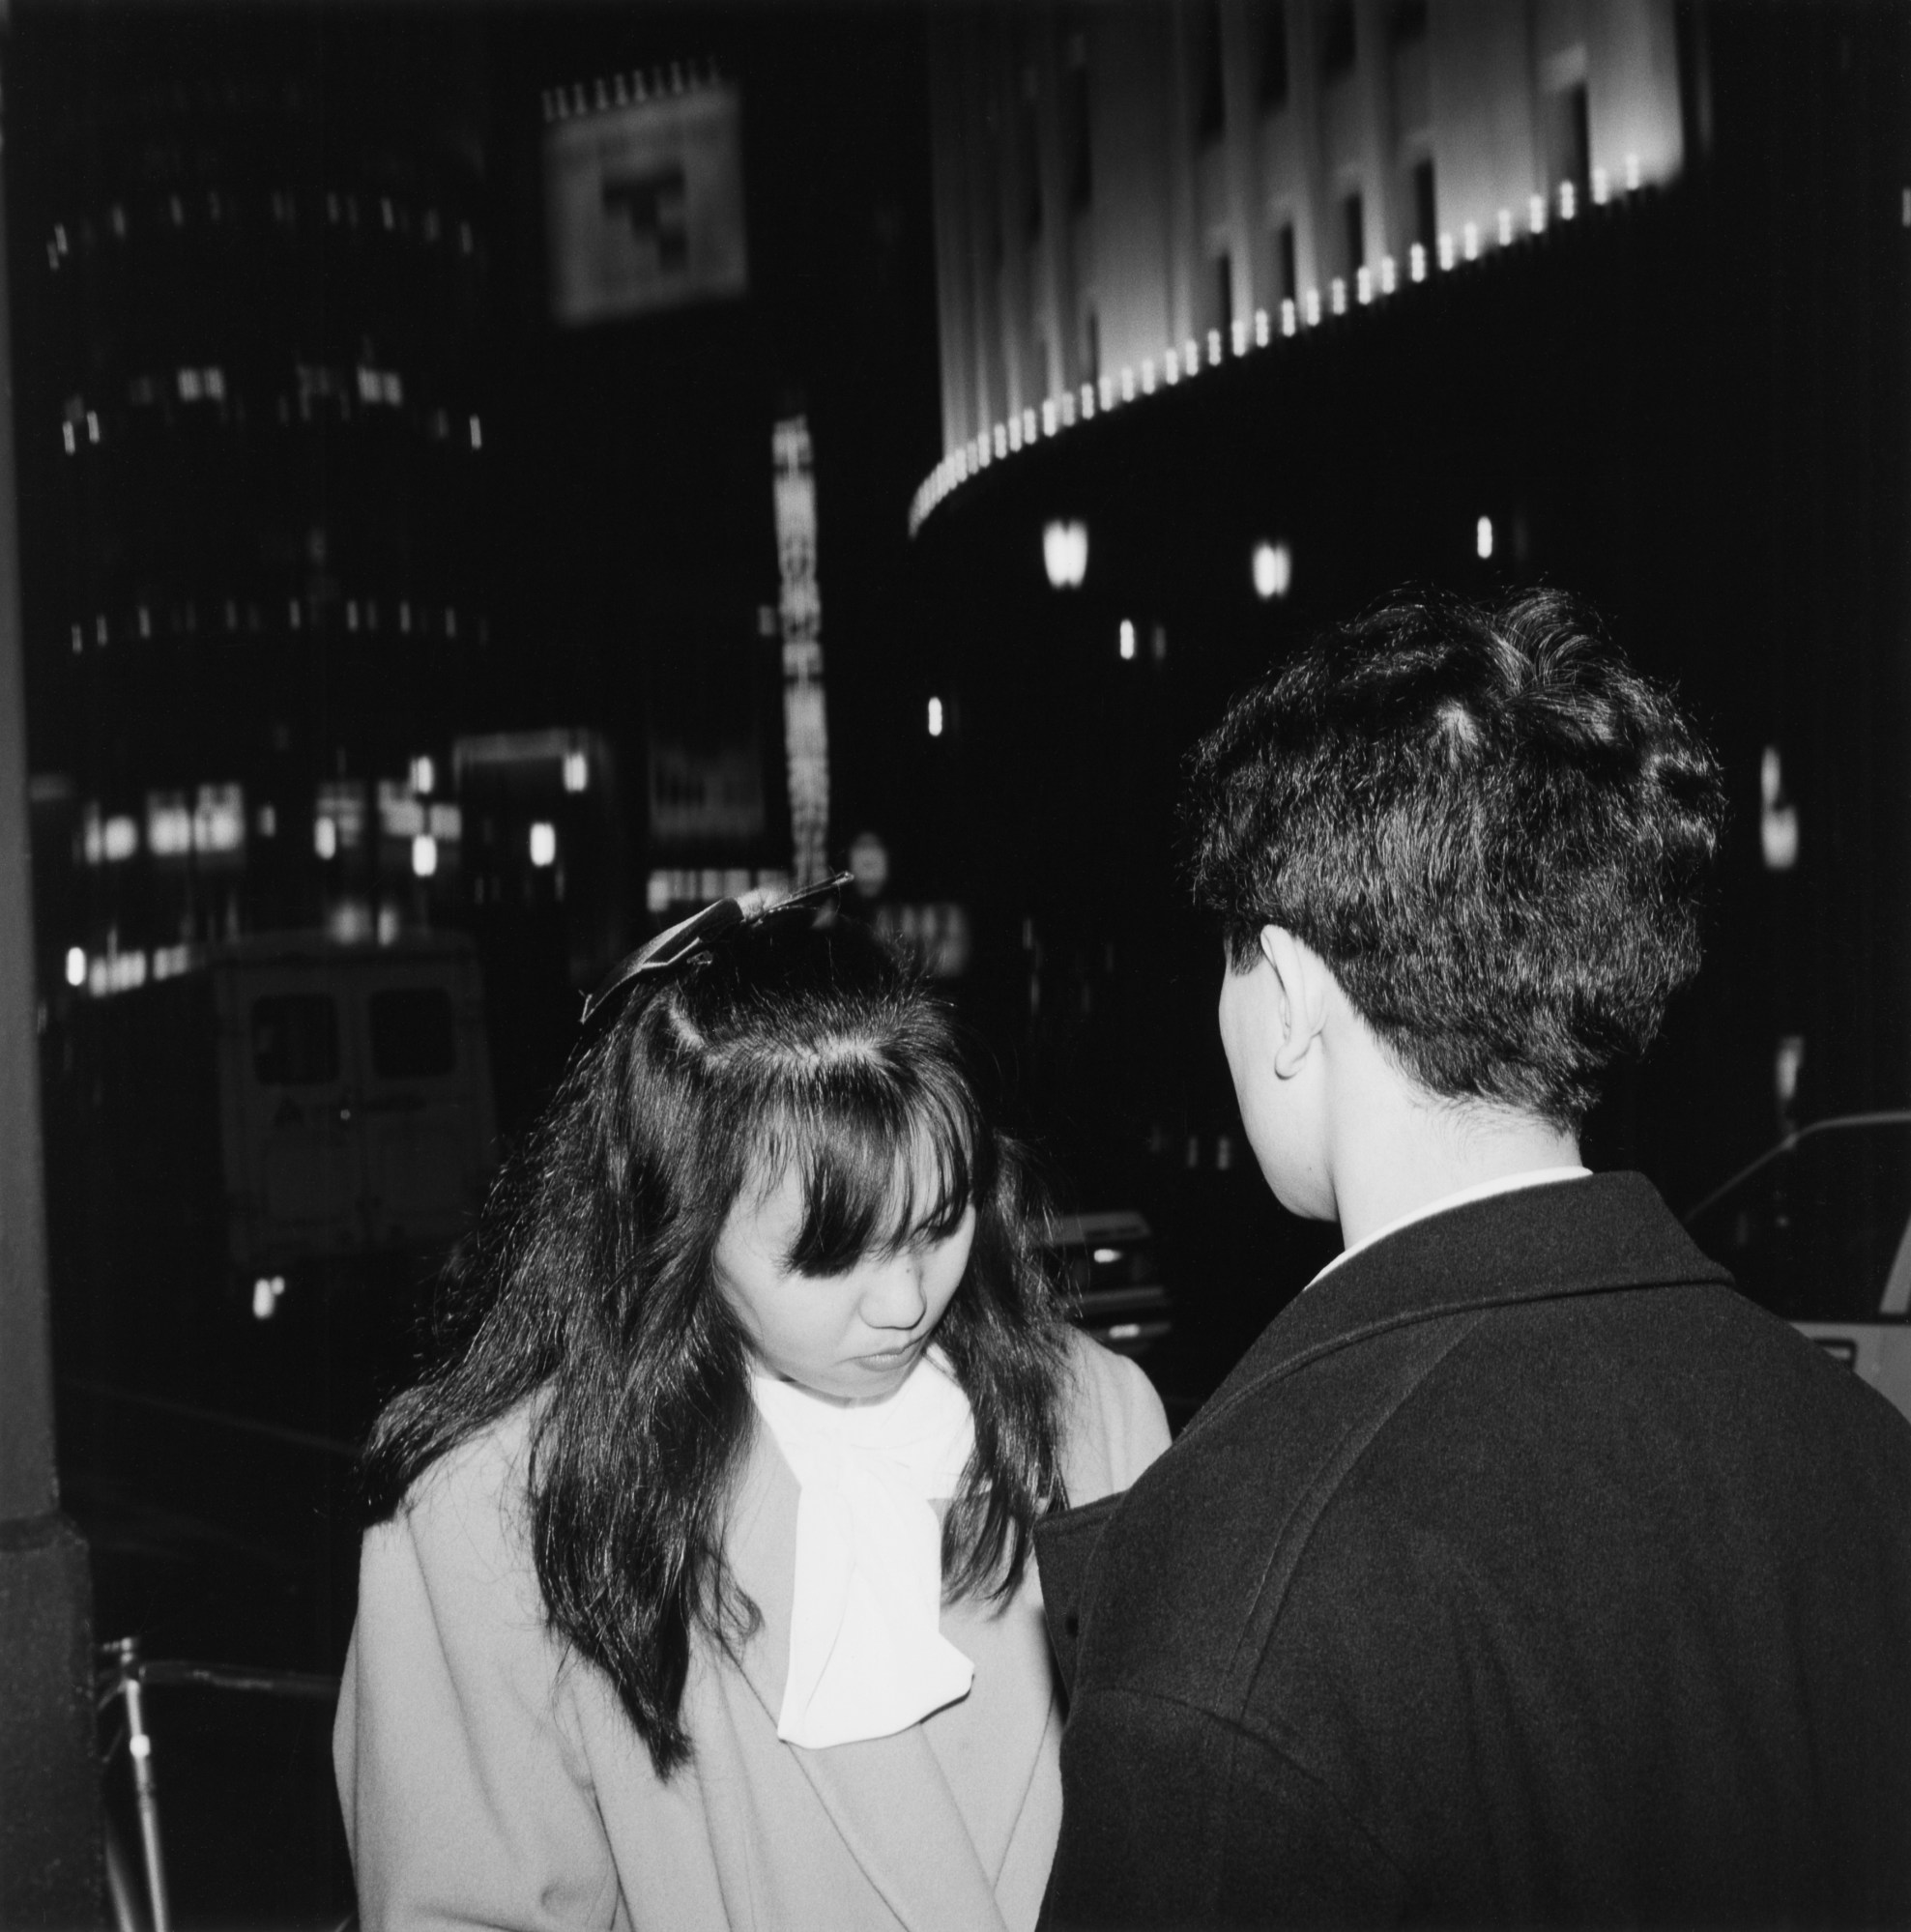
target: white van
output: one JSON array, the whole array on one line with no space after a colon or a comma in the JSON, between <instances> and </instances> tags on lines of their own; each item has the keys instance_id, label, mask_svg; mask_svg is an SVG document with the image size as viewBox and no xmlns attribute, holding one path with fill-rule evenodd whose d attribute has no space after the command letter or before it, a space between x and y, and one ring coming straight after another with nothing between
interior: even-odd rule
<instances>
[{"instance_id":1,"label":"white van","mask_svg":"<svg viewBox=\"0 0 1911 1932\"><path fill-rule=\"evenodd\" d=\"M1911 1110L1835 1117L1801 1129L1718 1189L1686 1216L1687 1226L1702 1250L1732 1271L1743 1292L1793 1324L1911 1416Z\"/></svg>"},{"instance_id":2,"label":"white van","mask_svg":"<svg viewBox=\"0 0 1911 1932\"><path fill-rule=\"evenodd\" d=\"M427 1272L472 1225L495 1158L493 1102L479 969L468 937L430 934L381 946L333 944L316 936L266 936L211 948L182 973L108 998L77 1000L47 1037L48 1210L56 1285L74 1317L126 1334L203 1335L217 1308L244 1320L277 1321L321 1284Z\"/></svg>"}]
</instances>

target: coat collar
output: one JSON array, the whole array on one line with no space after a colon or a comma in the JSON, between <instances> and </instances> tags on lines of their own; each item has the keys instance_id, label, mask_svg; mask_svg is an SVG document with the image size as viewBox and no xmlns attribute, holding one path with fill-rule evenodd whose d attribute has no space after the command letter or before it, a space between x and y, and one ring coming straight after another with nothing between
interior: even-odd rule
<instances>
[{"instance_id":1,"label":"coat collar","mask_svg":"<svg viewBox=\"0 0 1911 1932\"><path fill-rule=\"evenodd\" d=\"M1647 1179L1622 1171L1500 1193L1413 1221L1350 1257L1289 1303L1249 1350L1187 1430L1195 1434L1250 1394L1325 1353L1401 1326L1455 1312L1586 1293L1700 1282L1730 1285L1730 1274L1699 1252Z\"/></svg>"},{"instance_id":2,"label":"coat collar","mask_svg":"<svg viewBox=\"0 0 1911 1932\"><path fill-rule=\"evenodd\" d=\"M791 1752L861 1869L908 1932L1000 1932L1002 1922L993 1885L922 1724L891 1736L820 1750L779 1745ZM798 1485L767 1429L758 1427L733 1507L726 1547L734 1578L756 1604L762 1622L740 1648L740 1674L773 1732L782 1704L790 1644Z\"/></svg>"}]
</instances>

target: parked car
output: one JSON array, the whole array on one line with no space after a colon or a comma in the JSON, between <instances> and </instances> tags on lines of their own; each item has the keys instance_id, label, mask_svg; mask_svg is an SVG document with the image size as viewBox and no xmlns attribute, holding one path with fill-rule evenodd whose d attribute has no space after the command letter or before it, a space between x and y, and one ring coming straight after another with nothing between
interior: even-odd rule
<instances>
[{"instance_id":1,"label":"parked car","mask_svg":"<svg viewBox=\"0 0 1911 1932\"><path fill-rule=\"evenodd\" d=\"M1911 1416L1911 1110L1831 1118L1800 1129L1704 1199L1685 1217L1701 1249L1731 1270L1747 1295L1789 1321Z\"/></svg>"},{"instance_id":2,"label":"parked car","mask_svg":"<svg viewBox=\"0 0 1911 1932\"><path fill-rule=\"evenodd\" d=\"M1142 1215L1128 1210L1064 1216L1057 1223L1053 1247L1065 1270L1077 1325L1110 1349L1139 1357L1173 1331L1173 1303L1160 1279L1150 1226Z\"/></svg>"}]
</instances>

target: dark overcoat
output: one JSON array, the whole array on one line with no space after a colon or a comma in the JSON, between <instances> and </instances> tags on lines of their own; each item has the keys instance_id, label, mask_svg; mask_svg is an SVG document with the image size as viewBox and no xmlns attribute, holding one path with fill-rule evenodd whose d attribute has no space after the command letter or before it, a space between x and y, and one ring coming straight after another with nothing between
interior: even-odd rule
<instances>
[{"instance_id":1,"label":"dark overcoat","mask_svg":"<svg viewBox=\"0 0 1911 1932\"><path fill-rule=\"evenodd\" d=\"M1281 1313L1177 1443L1123 1498L1053 1519L1038 1541L1049 1625L1073 1700L1063 1748L1064 1824L1043 1920L1050 1925L1911 1923L1911 1426L1847 1370L1737 1294L1640 1176L1617 1173L1512 1192L1422 1219L1350 1257Z\"/></svg>"}]
</instances>

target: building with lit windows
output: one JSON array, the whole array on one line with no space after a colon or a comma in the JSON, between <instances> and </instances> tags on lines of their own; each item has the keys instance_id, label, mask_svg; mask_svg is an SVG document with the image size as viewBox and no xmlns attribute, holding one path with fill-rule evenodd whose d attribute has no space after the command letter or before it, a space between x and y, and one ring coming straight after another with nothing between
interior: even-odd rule
<instances>
[{"instance_id":1,"label":"building with lit windows","mask_svg":"<svg viewBox=\"0 0 1911 1932\"><path fill-rule=\"evenodd\" d=\"M1363 304L1624 193L1675 179L1684 158L1677 43L1672 0L1495 7L1446 0L1205 0L1187 6L939 14L931 28L944 455L959 461L1045 406L1089 409L1187 367Z\"/></svg>"},{"instance_id":2,"label":"building with lit windows","mask_svg":"<svg viewBox=\"0 0 1911 1932\"><path fill-rule=\"evenodd\" d=\"M1868 8L1225 0L1172 8L1003 8L936 14L931 38L943 451L912 496L920 767L946 884L973 914L972 1002L1003 1039L1094 1207L1139 1204L1170 1234L1181 1278L1245 1279L1317 1260L1253 1174L1211 1021L1217 948L1185 912L1173 819L1186 749L1295 640L1409 584L1484 596L1547 583L1585 594L1643 668L1681 686L1723 752L1736 810L1707 973L1656 1056L1591 1123L1595 1161L1644 1166L1675 1202L1694 1199L1795 1121L1911 1097L1911 920L1901 883L1911 853L1899 745L1911 723L1911 579L1900 527L1911 490L1911 113L1883 76L1901 71L1911 15ZM1221 1225L1244 1231L1231 1254L1203 1244Z\"/></svg>"},{"instance_id":3,"label":"building with lit windows","mask_svg":"<svg viewBox=\"0 0 1911 1932\"><path fill-rule=\"evenodd\" d=\"M413 36L374 22L333 36L329 66L309 60L310 19L221 20L195 35L191 15L77 19L36 13L14 32L9 71L11 261L43 985L86 994L117 993L183 968L208 941L292 927L367 941L431 923L467 899L463 813L450 789L449 736L492 644L479 495L485 444L479 354L487 272L483 175L474 132L469 48L425 63Z\"/></svg>"}]
</instances>

